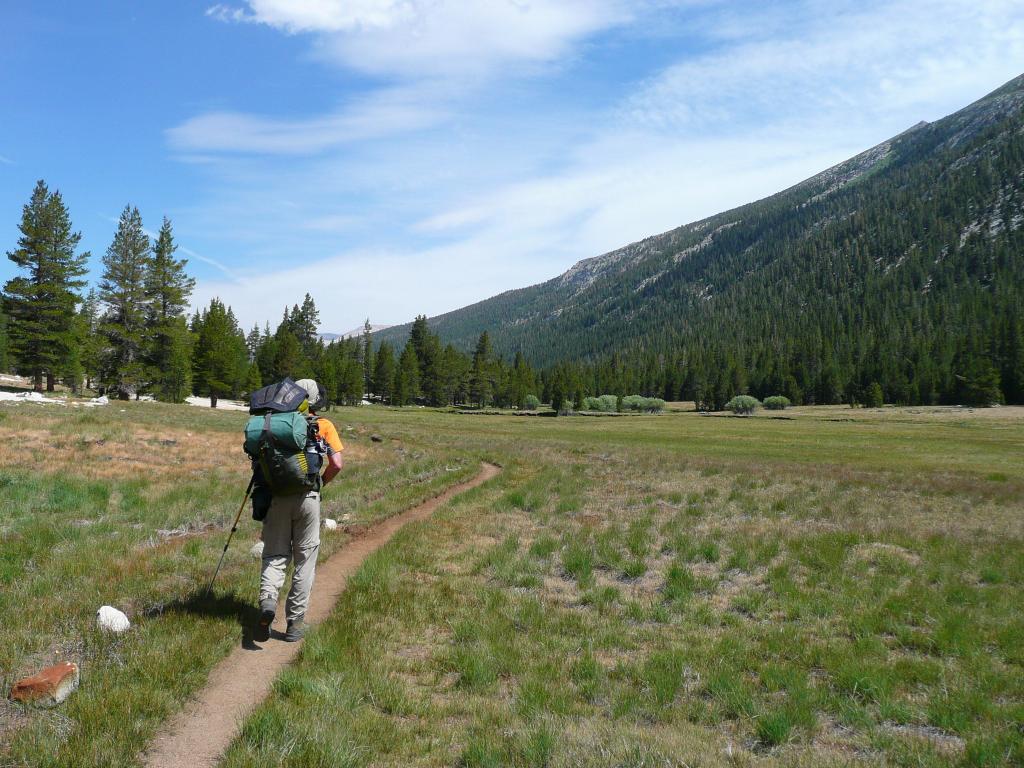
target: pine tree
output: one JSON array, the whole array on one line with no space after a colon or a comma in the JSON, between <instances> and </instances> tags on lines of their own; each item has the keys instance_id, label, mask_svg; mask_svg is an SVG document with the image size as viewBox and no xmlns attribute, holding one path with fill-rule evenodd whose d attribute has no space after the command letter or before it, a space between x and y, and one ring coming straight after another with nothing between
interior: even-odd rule
<instances>
[{"instance_id":1,"label":"pine tree","mask_svg":"<svg viewBox=\"0 0 1024 768\"><path fill-rule=\"evenodd\" d=\"M241 392L248 376L249 366L244 334L238 325L233 312L215 297L195 325L196 329L196 349L194 357L194 390L197 395L210 397L211 407L216 407L219 398L232 396Z\"/></svg>"},{"instance_id":2,"label":"pine tree","mask_svg":"<svg viewBox=\"0 0 1024 768\"><path fill-rule=\"evenodd\" d=\"M100 333L100 309L99 300L95 290L91 288L83 301L79 313L79 319L81 354L80 359L87 389L93 389L93 383L101 378L101 369L104 347L104 341Z\"/></svg>"},{"instance_id":3,"label":"pine tree","mask_svg":"<svg viewBox=\"0 0 1024 768\"><path fill-rule=\"evenodd\" d=\"M99 296L106 308L100 328L107 341L107 357L105 363L106 385L114 390L122 400L137 395L147 382L146 349L146 320L148 311L145 281L150 265L149 240L144 231L139 210L127 205L121 215L114 239L103 258L104 271L99 287Z\"/></svg>"},{"instance_id":4,"label":"pine tree","mask_svg":"<svg viewBox=\"0 0 1024 768\"><path fill-rule=\"evenodd\" d=\"M319 335L320 317L314 301L310 294L306 292L301 308L293 308L292 329L299 341L306 355L310 357L314 346L319 342Z\"/></svg>"},{"instance_id":5,"label":"pine tree","mask_svg":"<svg viewBox=\"0 0 1024 768\"><path fill-rule=\"evenodd\" d=\"M173 258L176 250L170 221L165 217L153 248L145 278L147 363L149 367L149 379L158 398L172 402L181 402L190 388L191 350L190 339L186 338L183 320L188 301L196 281L184 272L187 260Z\"/></svg>"},{"instance_id":6,"label":"pine tree","mask_svg":"<svg viewBox=\"0 0 1024 768\"><path fill-rule=\"evenodd\" d=\"M264 338L261 333L257 323L253 327L246 338L246 343L250 361L255 361L257 357Z\"/></svg>"},{"instance_id":7,"label":"pine tree","mask_svg":"<svg viewBox=\"0 0 1024 768\"><path fill-rule=\"evenodd\" d=\"M449 344L445 348L442 354L442 368L444 376L444 404L466 403L468 396L471 361L467 357L456 349L453 345Z\"/></svg>"},{"instance_id":8,"label":"pine tree","mask_svg":"<svg viewBox=\"0 0 1024 768\"><path fill-rule=\"evenodd\" d=\"M393 403L395 371L394 351L390 343L384 341L376 351L372 390L382 402Z\"/></svg>"},{"instance_id":9,"label":"pine tree","mask_svg":"<svg viewBox=\"0 0 1024 768\"><path fill-rule=\"evenodd\" d=\"M17 369L31 377L36 390L41 392L43 376L47 376L47 388L52 390L54 378L62 373L67 366L75 343L75 310L79 298L75 292L85 284L79 278L85 274L89 253L75 254L81 235L72 231L70 217L58 190L50 193L44 181L39 180L28 203L24 206L17 249L7 253L8 258L29 274L12 278L5 286L4 306L8 320L8 347Z\"/></svg>"},{"instance_id":10,"label":"pine tree","mask_svg":"<svg viewBox=\"0 0 1024 768\"><path fill-rule=\"evenodd\" d=\"M414 346L411 340L406 344L400 357L395 375L394 394L393 402L397 405L408 405L419 395L419 368Z\"/></svg>"},{"instance_id":11,"label":"pine tree","mask_svg":"<svg viewBox=\"0 0 1024 768\"><path fill-rule=\"evenodd\" d=\"M259 367L254 362L250 362L246 372L243 390L246 394L251 394L263 386Z\"/></svg>"},{"instance_id":12,"label":"pine tree","mask_svg":"<svg viewBox=\"0 0 1024 768\"><path fill-rule=\"evenodd\" d=\"M183 314L168 320L162 327L163 348L161 352L162 367L156 382L158 397L164 401L176 403L183 402L192 389L192 362L194 338L188 327Z\"/></svg>"},{"instance_id":13,"label":"pine tree","mask_svg":"<svg viewBox=\"0 0 1024 768\"><path fill-rule=\"evenodd\" d=\"M8 321L6 316L0 308L0 372L9 370L10 365L9 352Z\"/></svg>"},{"instance_id":14,"label":"pine tree","mask_svg":"<svg viewBox=\"0 0 1024 768\"><path fill-rule=\"evenodd\" d=\"M491 355L490 339L488 334L485 330L479 337L473 358L470 380L470 399L481 407L485 407L490 401L494 393L494 379Z\"/></svg>"},{"instance_id":15,"label":"pine tree","mask_svg":"<svg viewBox=\"0 0 1024 768\"><path fill-rule=\"evenodd\" d=\"M368 318L364 322L361 353L362 351L362 361L365 375L364 390L367 394L373 393L373 380L375 368L374 359L374 353L372 341L372 327Z\"/></svg>"},{"instance_id":16,"label":"pine tree","mask_svg":"<svg viewBox=\"0 0 1024 768\"><path fill-rule=\"evenodd\" d=\"M308 361L303 352L300 341L296 337L286 326L282 325L275 335L275 355L273 361L273 373L271 379L277 381L289 376L295 380L308 377L312 375Z\"/></svg>"}]
</instances>

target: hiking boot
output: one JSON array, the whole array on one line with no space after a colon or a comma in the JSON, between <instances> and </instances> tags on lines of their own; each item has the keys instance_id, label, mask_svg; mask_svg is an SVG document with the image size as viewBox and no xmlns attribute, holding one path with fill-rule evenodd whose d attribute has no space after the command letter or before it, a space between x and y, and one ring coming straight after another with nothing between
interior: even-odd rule
<instances>
[{"instance_id":1,"label":"hiking boot","mask_svg":"<svg viewBox=\"0 0 1024 768\"><path fill-rule=\"evenodd\" d=\"M292 621L288 621L287 630L284 636L284 640L288 642L297 642L303 638L306 630L306 627L302 616Z\"/></svg>"},{"instance_id":2,"label":"hiking boot","mask_svg":"<svg viewBox=\"0 0 1024 768\"><path fill-rule=\"evenodd\" d=\"M264 642L270 639L271 627L276 613L277 601L272 598L266 598L260 601L260 614L253 636L254 641Z\"/></svg>"}]
</instances>

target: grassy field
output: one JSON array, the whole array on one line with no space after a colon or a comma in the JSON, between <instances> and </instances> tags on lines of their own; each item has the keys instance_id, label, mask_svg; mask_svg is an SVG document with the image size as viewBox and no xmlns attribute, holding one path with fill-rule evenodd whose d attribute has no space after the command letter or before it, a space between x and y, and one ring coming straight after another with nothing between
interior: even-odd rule
<instances>
[{"instance_id":1,"label":"grassy field","mask_svg":"<svg viewBox=\"0 0 1024 768\"><path fill-rule=\"evenodd\" d=\"M455 500L428 522L408 528L367 562L329 620L312 632L297 664L282 675L271 698L248 720L224 761L225 766L448 765L475 766L1020 765L1024 759L1024 410L804 408L746 419L685 413L614 418L555 418L445 414L422 409L360 408L333 413L349 450L344 481L327 493L326 513L365 523L395 512L473 473L482 457L504 466L502 477ZM0 522L0 674L5 685L53 658L81 661L83 686L61 709L42 713L9 705L0 713L0 765L130 765L158 725L237 641L256 593L256 565L247 552L258 527L245 525L232 549L214 600L200 598L246 482L239 430L244 414L131 402L87 411L25 404L0 408L0 489L5 513ZM93 630L93 613L104 602L128 610L137 628L113 641ZM340 533L324 540L327 552L346 540Z\"/></svg>"}]
</instances>

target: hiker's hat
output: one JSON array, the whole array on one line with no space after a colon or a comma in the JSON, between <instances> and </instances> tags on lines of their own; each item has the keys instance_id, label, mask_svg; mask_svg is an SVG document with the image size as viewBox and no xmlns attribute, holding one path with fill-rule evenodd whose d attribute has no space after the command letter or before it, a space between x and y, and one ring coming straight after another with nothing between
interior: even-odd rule
<instances>
[{"instance_id":1,"label":"hiker's hat","mask_svg":"<svg viewBox=\"0 0 1024 768\"><path fill-rule=\"evenodd\" d=\"M326 403L326 396L321 386L314 379L300 379L294 383L306 391L308 397L309 409L313 411L319 411Z\"/></svg>"}]
</instances>

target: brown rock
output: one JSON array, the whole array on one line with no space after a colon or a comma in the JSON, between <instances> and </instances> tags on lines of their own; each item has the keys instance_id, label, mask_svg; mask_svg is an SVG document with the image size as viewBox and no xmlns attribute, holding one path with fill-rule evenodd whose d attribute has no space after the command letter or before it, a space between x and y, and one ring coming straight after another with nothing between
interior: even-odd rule
<instances>
[{"instance_id":1,"label":"brown rock","mask_svg":"<svg viewBox=\"0 0 1024 768\"><path fill-rule=\"evenodd\" d=\"M373 434L372 436L371 434L371 441L377 443L383 442L383 437L377 434Z\"/></svg>"},{"instance_id":2,"label":"brown rock","mask_svg":"<svg viewBox=\"0 0 1024 768\"><path fill-rule=\"evenodd\" d=\"M79 667L76 663L66 662L42 670L36 674L18 681L12 688L10 699L43 707L52 707L63 702L79 685Z\"/></svg>"}]
</instances>

